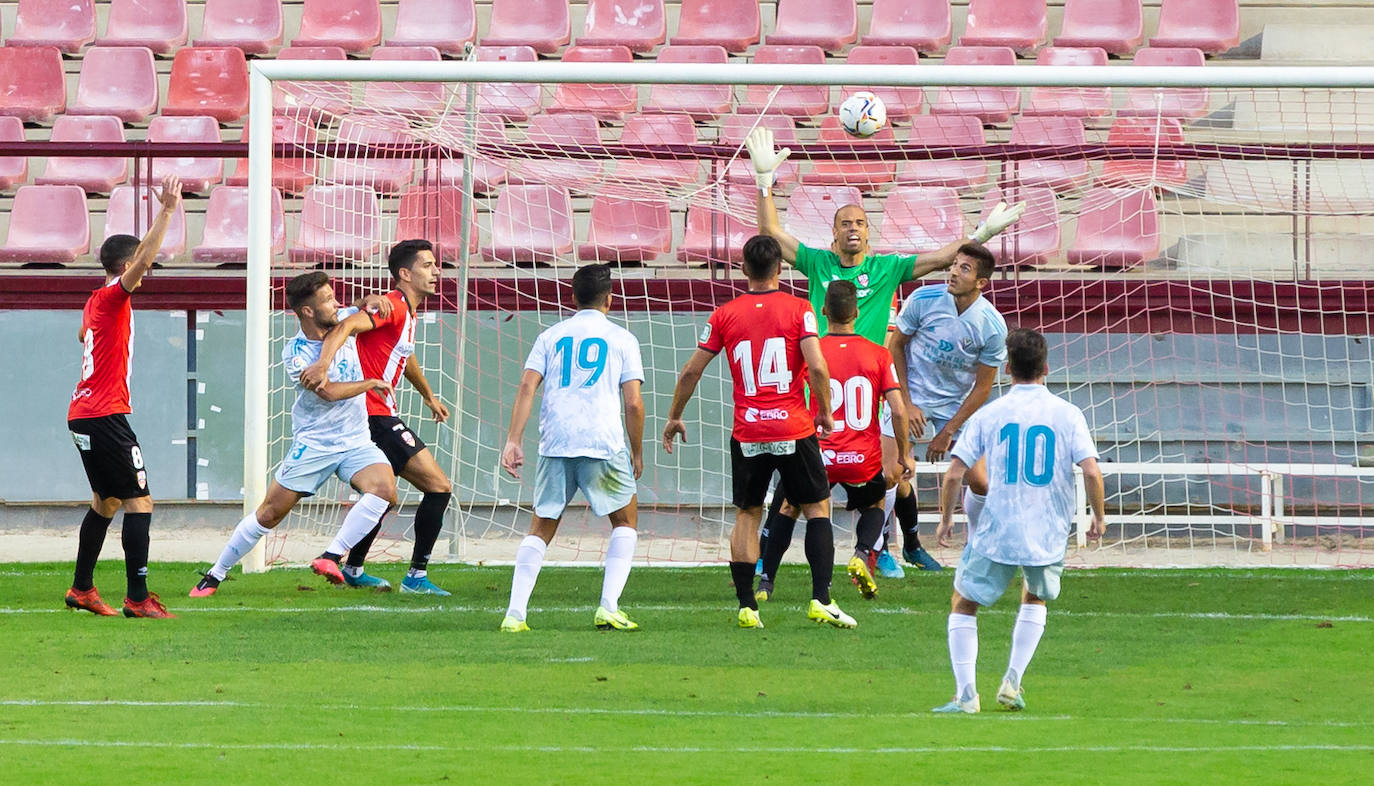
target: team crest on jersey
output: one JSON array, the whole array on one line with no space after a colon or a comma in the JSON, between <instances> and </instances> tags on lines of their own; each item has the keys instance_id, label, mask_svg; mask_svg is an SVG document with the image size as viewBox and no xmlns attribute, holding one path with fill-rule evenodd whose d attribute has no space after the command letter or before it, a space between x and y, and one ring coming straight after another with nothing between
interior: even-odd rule
<instances>
[{"instance_id":1,"label":"team crest on jersey","mask_svg":"<svg viewBox=\"0 0 1374 786\"><path fill-rule=\"evenodd\" d=\"M139 470L136 477L138 485L140 489L147 489L147 475L146 470Z\"/></svg>"},{"instance_id":2,"label":"team crest on jersey","mask_svg":"<svg viewBox=\"0 0 1374 786\"><path fill-rule=\"evenodd\" d=\"M869 277L867 273L861 273L857 276L856 280L859 287L867 287L869 284Z\"/></svg>"},{"instance_id":3,"label":"team crest on jersey","mask_svg":"<svg viewBox=\"0 0 1374 786\"><path fill-rule=\"evenodd\" d=\"M297 355L293 355L287 359L287 366L289 371L297 373L301 372L306 367L306 363L304 359Z\"/></svg>"},{"instance_id":4,"label":"team crest on jersey","mask_svg":"<svg viewBox=\"0 0 1374 786\"><path fill-rule=\"evenodd\" d=\"M966 337L960 341L960 347L966 352L971 353L975 351L976 347L976 341L970 337Z\"/></svg>"},{"instance_id":5,"label":"team crest on jersey","mask_svg":"<svg viewBox=\"0 0 1374 786\"><path fill-rule=\"evenodd\" d=\"M407 431L402 431L401 436L402 440L410 447L415 447L415 440L411 432Z\"/></svg>"}]
</instances>

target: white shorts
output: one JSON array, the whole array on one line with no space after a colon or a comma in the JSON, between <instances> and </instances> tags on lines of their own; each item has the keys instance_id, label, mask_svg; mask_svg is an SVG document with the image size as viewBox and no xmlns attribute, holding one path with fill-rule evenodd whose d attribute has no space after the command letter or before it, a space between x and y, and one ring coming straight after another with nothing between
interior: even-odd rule
<instances>
[{"instance_id":1,"label":"white shorts","mask_svg":"<svg viewBox=\"0 0 1374 786\"><path fill-rule=\"evenodd\" d=\"M891 413L885 402L880 406L880 428L882 436L891 438L895 436L892 423ZM928 418L926 428L922 441L929 441L948 423L947 419Z\"/></svg>"},{"instance_id":2,"label":"white shorts","mask_svg":"<svg viewBox=\"0 0 1374 786\"><path fill-rule=\"evenodd\" d=\"M1053 601L1058 597L1060 590L1060 579L1063 569L1063 560L1051 565L1037 566L1021 566L1005 564L993 561L975 552L966 543L954 579L954 588L960 596L973 601L981 606L990 606L1003 595L1019 567L1024 577L1025 584L1030 593L1045 601Z\"/></svg>"},{"instance_id":3,"label":"white shorts","mask_svg":"<svg viewBox=\"0 0 1374 786\"><path fill-rule=\"evenodd\" d=\"M611 460L582 457L538 457L535 475L534 513L541 518L557 520L561 517L567 504L580 488L596 517L605 516L628 505L636 494L636 484L628 450L622 450Z\"/></svg>"},{"instance_id":4,"label":"white shorts","mask_svg":"<svg viewBox=\"0 0 1374 786\"><path fill-rule=\"evenodd\" d=\"M333 474L345 483L349 483L352 477L367 466L380 463L390 469L390 462L377 446L370 443L364 446L342 451L329 452L298 444L293 445L275 473L275 478L279 485L291 491L310 496Z\"/></svg>"}]
</instances>

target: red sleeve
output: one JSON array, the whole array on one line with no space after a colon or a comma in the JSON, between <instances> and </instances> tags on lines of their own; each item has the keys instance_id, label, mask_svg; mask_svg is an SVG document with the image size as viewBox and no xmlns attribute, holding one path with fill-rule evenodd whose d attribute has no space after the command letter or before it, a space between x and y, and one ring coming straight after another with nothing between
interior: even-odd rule
<instances>
[{"instance_id":1,"label":"red sleeve","mask_svg":"<svg viewBox=\"0 0 1374 786\"><path fill-rule=\"evenodd\" d=\"M717 354L724 348L723 340L721 336L721 328L722 318L720 309L716 309L710 316L706 325L703 329L699 340L698 347L703 350Z\"/></svg>"},{"instance_id":2,"label":"red sleeve","mask_svg":"<svg viewBox=\"0 0 1374 786\"><path fill-rule=\"evenodd\" d=\"M799 338L812 337L818 337L818 325L816 317L810 304L806 301L799 298L800 304L798 312L798 317L800 324Z\"/></svg>"},{"instance_id":3,"label":"red sleeve","mask_svg":"<svg viewBox=\"0 0 1374 786\"><path fill-rule=\"evenodd\" d=\"M876 354L881 367L881 394L893 390L900 390L901 386L890 351L878 345Z\"/></svg>"}]
</instances>

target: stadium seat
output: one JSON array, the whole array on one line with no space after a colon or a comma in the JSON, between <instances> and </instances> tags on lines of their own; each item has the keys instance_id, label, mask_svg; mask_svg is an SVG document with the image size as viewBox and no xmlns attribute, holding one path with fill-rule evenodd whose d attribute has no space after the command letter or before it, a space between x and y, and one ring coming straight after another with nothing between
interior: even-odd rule
<instances>
[{"instance_id":1,"label":"stadium seat","mask_svg":"<svg viewBox=\"0 0 1374 786\"><path fill-rule=\"evenodd\" d=\"M767 36L767 43L777 45L813 45L834 53L857 39L857 8L854 0L778 0L774 31Z\"/></svg>"},{"instance_id":2,"label":"stadium seat","mask_svg":"<svg viewBox=\"0 0 1374 786\"><path fill-rule=\"evenodd\" d=\"M299 33L292 41L293 46L337 46L350 54L363 54L381 42L382 20L379 0L304 0Z\"/></svg>"},{"instance_id":3,"label":"stadium seat","mask_svg":"<svg viewBox=\"0 0 1374 786\"><path fill-rule=\"evenodd\" d=\"M1006 46L1024 54L1032 51L1044 44L1047 38L1047 0L969 0L966 30L959 43L964 46Z\"/></svg>"},{"instance_id":4,"label":"stadium seat","mask_svg":"<svg viewBox=\"0 0 1374 786\"><path fill-rule=\"evenodd\" d=\"M475 41L477 33L477 18L474 0L400 0L396 11L395 34L386 42L391 46L432 46L445 55L462 56L467 44Z\"/></svg>"},{"instance_id":5,"label":"stadium seat","mask_svg":"<svg viewBox=\"0 0 1374 786\"><path fill-rule=\"evenodd\" d=\"M47 158L43 175L34 179L36 184L77 185L89 193L108 194L114 187L127 179L129 160L124 156L102 157L51 156ZM56 117L52 127L51 142L124 142L126 138L120 118L112 116L79 116L68 114Z\"/></svg>"},{"instance_id":6,"label":"stadium seat","mask_svg":"<svg viewBox=\"0 0 1374 786\"><path fill-rule=\"evenodd\" d=\"M264 55L279 47L283 38L283 18L280 0L205 0L201 33L195 42L195 46L236 46L247 54Z\"/></svg>"},{"instance_id":7,"label":"stadium seat","mask_svg":"<svg viewBox=\"0 0 1374 786\"><path fill-rule=\"evenodd\" d=\"M19 0L14 33L6 41L11 46L55 46L65 54L75 54L94 40L96 31L96 16L93 0Z\"/></svg>"},{"instance_id":8,"label":"stadium seat","mask_svg":"<svg viewBox=\"0 0 1374 786\"><path fill-rule=\"evenodd\" d=\"M66 88L61 54L56 47L48 46L0 47L0 116L14 116L26 123L45 122L66 109Z\"/></svg>"},{"instance_id":9,"label":"stadium seat","mask_svg":"<svg viewBox=\"0 0 1374 786\"><path fill-rule=\"evenodd\" d=\"M873 0L870 13L870 22L868 31L861 40L864 45L909 46L926 53L938 51L949 45L952 35L952 24L949 0Z\"/></svg>"},{"instance_id":10,"label":"stadium seat","mask_svg":"<svg viewBox=\"0 0 1374 786\"><path fill-rule=\"evenodd\" d=\"M462 228L459 218L463 199L462 189L451 185L432 184L409 189L400 197L397 230L397 238L426 238L435 243L438 257L442 262L457 262L461 260ZM475 203L470 203L468 213L469 241L468 252L475 255L478 250L479 233L475 217Z\"/></svg>"},{"instance_id":11,"label":"stadium seat","mask_svg":"<svg viewBox=\"0 0 1374 786\"><path fill-rule=\"evenodd\" d=\"M188 47L178 50L174 58L163 111L163 115L209 115L224 123L236 122L248 112L248 70L243 51L235 47Z\"/></svg>"},{"instance_id":12,"label":"stadium seat","mask_svg":"<svg viewBox=\"0 0 1374 786\"><path fill-rule=\"evenodd\" d=\"M399 115L413 119L433 116L444 109L446 102L444 84L435 82L369 82L365 85L363 103L361 108L365 111ZM383 46L375 49L370 57L374 61L441 61L439 49L431 46Z\"/></svg>"},{"instance_id":13,"label":"stadium seat","mask_svg":"<svg viewBox=\"0 0 1374 786\"><path fill-rule=\"evenodd\" d=\"M578 246L578 259L622 264L650 262L672 251L673 230L668 202L661 200L636 200L599 194L594 198L591 207L587 242Z\"/></svg>"},{"instance_id":14,"label":"stadium seat","mask_svg":"<svg viewBox=\"0 0 1374 786\"><path fill-rule=\"evenodd\" d=\"M346 185L316 185L306 190L300 215L300 223L296 243L289 250L289 260L294 264L331 265L346 261L360 262L371 260L380 248L381 220L378 198L371 188Z\"/></svg>"},{"instance_id":15,"label":"stadium seat","mask_svg":"<svg viewBox=\"0 0 1374 786\"><path fill-rule=\"evenodd\" d=\"M1183 160L1130 159L1105 161L1099 180L1100 184L1113 187L1156 185L1171 188L1183 186L1187 181L1187 162ZM1172 118L1141 118L1119 118L1110 127L1107 140L1109 146L1129 146L1152 147L1159 145L1183 144L1185 140L1181 122Z\"/></svg>"},{"instance_id":16,"label":"stadium seat","mask_svg":"<svg viewBox=\"0 0 1374 786\"><path fill-rule=\"evenodd\" d=\"M1239 43L1240 25L1239 0L1162 0L1160 10L1157 35L1150 40L1150 46L1196 48L1207 54L1215 54L1231 49Z\"/></svg>"},{"instance_id":17,"label":"stadium seat","mask_svg":"<svg viewBox=\"0 0 1374 786\"><path fill-rule=\"evenodd\" d=\"M913 160L899 163L896 175L897 182L903 184L929 186L945 186L961 189L966 189L981 185L987 181L987 161L983 159L974 160L947 158L922 161ZM982 146L985 142L983 127L978 118L972 116L933 115L914 117L910 138L925 147L953 147Z\"/></svg>"},{"instance_id":18,"label":"stadium seat","mask_svg":"<svg viewBox=\"0 0 1374 786\"><path fill-rule=\"evenodd\" d=\"M192 260L199 263L242 265L246 264L248 242L249 188L222 186L211 191L205 213L202 243L192 250ZM282 254L285 248L284 218L281 193L272 190L272 251L274 256Z\"/></svg>"},{"instance_id":19,"label":"stadium seat","mask_svg":"<svg viewBox=\"0 0 1374 786\"><path fill-rule=\"evenodd\" d=\"M731 183L755 183L753 169L743 145L745 138L756 124L770 129L774 133L775 145L780 148L798 145L796 123L792 118L773 114L754 116L731 114L723 118L719 138L720 144L729 146L737 152L736 158L730 161L727 170L727 181ZM775 171L775 182L778 186L796 183L798 179L799 164L790 158Z\"/></svg>"},{"instance_id":20,"label":"stadium seat","mask_svg":"<svg viewBox=\"0 0 1374 786\"><path fill-rule=\"evenodd\" d=\"M1060 35L1053 40L1056 47L1098 47L1113 55L1124 55L1133 52L1143 41L1143 20L1141 0L1065 0L1061 30Z\"/></svg>"},{"instance_id":21,"label":"stadium seat","mask_svg":"<svg viewBox=\"0 0 1374 786\"><path fill-rule=\"evenodd\" d=\"M19 188L10 207L8 235L5 245L0 248L0 262L55 264L70 263L90 251L90 225L86 196L81 187L72 185L30 185Z\"/></svg>"},{"instance_id":22,"label":"stadium seat","mask_svg":"<svg viewBox=\"0 0 1374 786\"><path fill-rule=\"evenodd\" d=\"M28 179L28 159L24 156L5 156L0 158L0 190L10 190L16 186L26 183ZM25 141L25 131L22 122L16 117L0 116L0 142L8 143Z\"/></svg>"},{"instance_id":23,"label":"stadium seat","mask_svg":"<svg viewBox=\"0 0 1374 786\"><path fill-rule=\"evenodd\" d=\"M146 186L138 189L131 185L122 185L115 188L109 198L105 213L104 239L120 233L140 237L148 231L152 218L159 210L158 201L152 197L152 189ZM169 223L156 259L159 263L165 263L185 253L187 242L186 219L184 204L179 204Z\"/></svg>"},{"instance_id":24,"label":"stadium seat","mask_svg":"<svg viewBox=\"0 0 1374 786\"><path fill-rule=\"evenodd\" d=\"M885 199L881 221L876 231L871 233L871 244L874 251L880 253L919 254L934 251L966 235L958 194L953 188L941 187L900 186L893 189Z\"/></svg>"},{"instance_id":25,"label":"stadium seat","mask_svg":"<svg viewBox=\"0 0 1374 786\"><path fill-rule=\"evenodd\" d=\"M506 170L504 161L480 154L473 159L471 168L474 193L494 193L498 186L505 182ZM437 177L439 184L461 187L463 180L464 159L460 154L446 155L437 162L431 160L426 162L425 175L431 182ZM499 145L507 141L506 129L500 118L479 113L477 117L477 127L472 136L472 143ZM437 122L436 129L441 133L436 137L453 147L468 146L469 129L462 115L450 115L442 118Z\"/></svg>"},{"instance_id":26,"label":"stadium seat","mask_svg":"<svg viewBox=\"0 0 1374 786\"><path fill-rule=\"evenodd\" d=\"M636 110L638 99L637 87L632 84L591 84L561 83L556 86L553 101L547 112L589 112L604 120L622 120L625 114ZM578 45L567 48L563 55L562 62L582 62L633 63L633 56L628 48L620 45L610 46L584 46Z\"/></svg>"},{"instance_id":27,"label":"stadium seat","mask_svg":"<svg viewBox=\"0 0 1374 786\"><path fill-rule=\"evenodd\" d=\"M522 121L541 111L541 85L530 83L483 83L478 89L478 111L483 114L494 114L507 121ZM535 50L528 46L483 46L476 47L475 60L483 62L509 61L514 62L533 62L539 60Z\"/></svg>"},{"instance_id":28,"label":"stadium seat","mask_svg":"<svg viewBox=\"0 0 1374 786\"><path fill-rule=\"evenodd\" d=\"M1007 162L1003 180L1029 186L1045 186L1060 192L1076 190L1086 186L1090 179L1089 163L1082 159L1059 160L1027 159ZM1055 115L1039 117L1017 117L1010 131L1009 143L1015 145L1065 146L1086 144L1086 135L1082 119Z\"/></svg>"},{"instance_id":29,"label":"stadium seat","mask_svg":"<svg viewBox=\"0 0 1374 786\"><path fill-rule=\"evenodd\" d=\"M742 54L749 47L759 42L761 30L761 22L759 4L753 0L681 0L677 33L670 42L675 45L719 45L732 54Z\"/></svg>"},{"instance_id":30,"label":"stadium seat","mask_svg":"<svg viewBox=\"0 0 1374 786\"><path fill-rule=\"evenodd\" d=\"M541 55L552 55L569 42L571 29L568 5L564 0L492 0L488 33L481 39L484 46L528 46Z\"/></svg>"},{"instance_id":31,"label":"stadium seat","mask_svg":"<svg viewBox=\"0 0 1374 786\"><path fill-rule=\"evenodd\" d=\"M223 159L218 157L197 158L182 157L178 158L157 158L152 161L152 177L155 182L170 174L174 174L181 178L183 192L204 193L213 185L219 184L223 177ZM218 124L214 118L209 116L190 116L184 117L160 116L152 119L148 125L147 140L154 143L175 142L217 143L222 141Z\"/></svg>"},{"instance_id":32,"label":"stadium seat","mask_svg":"<svg viewBox=\"0 0 1374 786\"><path fill-rule=\"evenodd\" d=\"M795 188L789 195L787 209L782 218L783 228L805 245L812 248L829 248L834 240L832 231L836 211L847 205L862 205L862 195L857 187L838 185L810 185L804 184Z\"/></svg>"},{"instance_id":33,"label":"stadium seat","mask_svg":"<svg viewBox=\"0 0 1374 786\"><path fill-rule=\"evenodd\" d=\"M885 105L889 122L899 122L907 120L911 116L920 113L923 101L923 90L918 87L849 86L842 89L845 96L857 90L869 90L877 95ZM917 49L904 45L882 46L860 45L851 48L845 62L850 65L917 65L919 61Z\"/></svg>"},{"instance_id":34,"label":"stadium seat","mask_svg":"<svg viewBox=\"0 0 1374 786\"><path fill-rule=\"evenodd\" d=\"M1026 201L1026 208L1020 219L1010 228L988 242L988 247L997 257L998 265L1014 268L1044 265L1055 261L1060 251L1060 221L1055 191L1046 187L1011 186L1005 189L994 186L985 193L980 221L1000 202L1015 203Z\"/></svg>"},{"instance_id":35,"label":"stadium seat","mask_svg":"<svg viewBox=\"0 0 1374 786\"><path fill-rule=\"evenodd\" d=\"M713 120L729 112L732 104L732 89L730 85L683 85L655 84L650 87L648 100L643 108L643 112L685 113L702 122ZM728 63L728 55L724 48L717 45L670 45L662 48L657 54L657 63Z\"/></svg>"},{"instance_id":36,"label":"stadium seat","mask_svg":"<svg viewBox=\"0 0 1374 786\"><path fill-rule=\"evenodd\" d=\"M560 158L552 150L546 158L533 157L511 160L507 170L507 182L513 184L554 184L566 187L582 186L599 179L603 163L598 159ZM542 114L531 119L526 131L527 142L533 146L600 147L601 143L597 118L589 113Z\"/></svg>"},{"instance_id":37,"label":"stadium seat","mask_svg":"<svg viewBox=\"0 0 1374 786\"><path fill-rule=\"evenodd\" d=\"M1159 250L1158 215L1153 189L1115 189L1107 187L1095 187L1086 194L1080 206L1075 243L1067 251L1066 257L1069 264L1097 266L1106 269L1125 269L1137 266L1156 257Z\"/></svg>"},{"instance_id":38,"label":"stadium seat","mask_svg":"<svg viewBox=\"0 0 1374 786\"><path fill-rule=\"evenodd\" d=\"M1021 89L1012 87L942 87L937 90L929 110L931 114L971 115L988 124L1005 122L1020 109ZM1009 47L956 46L950 48L945 55L944 65L1017 65L1016 53Z\"/></svg>"},{"instance_id":39,"label":"stadium seat","mask_svg":"<svg viewBox=\"0 0 1374 786\"><path fill-rule=\"evenodd\" d=\"M414 181L415 159L410 157L362 157L340 156L333 161L331 183L372 188L382 194L399 194ZM412 145L417 142L405 132L409 125L402 119L374 116L352 115L340 119L334 132L336 143L360 147Z\"/></svg>"},{"instance_id":40,"label":"stadium seat","mask_svg":"<svg viewBox=\"0 0 1374 786\"><path fill-rule=\"evenodd\" d=\"M1191 119L1206 116L1209 106L1209 93L1207 88L1129 88L1127 92L1126 104L1117 111L1118 116L1159 116ZM1205 66L1205 56L1201 50L1194 48L1163 48L1145 47L1136 51L1133 62L1137 66Z\"/></svg>"},{"instance_id":41,"label":"stadium seat","mask_svg":"<svg viewBox=\"0 0 1374 786\"><path fill-rule=\"evenodd\" d=\"M293 195L301 193L314 183L318 165L318 158L301 154L273 159L272 178L274 188ZM278 144L298 145L315 143L317 137L316 126L301 118L279 115L273 115L273 143ZM248 159L237 159L234 172L224 182L229 186L248 186ZM244 124L240 141L249 142L249 125Z\"/></svg>"},{"instance_id":42,"label":"stadium seat","mask_svg":"<svg viewBox=\"0 0 1374 786\"><path fill-rule=\"evenodd\" d=\"M637 54L646 54L664 43L666 36L666 14L663 0L587 0L584 30L577 40L578 46L601 46L624 45Z\"/></svg>"},{"instance_id":43,"label":"stadium seat","mask_svg":"<svg viewBox=\"0 0 1374 786\"><path fill-rule=\"evenodd\" d=\"M745 242L758 232L754 218L757 202L757 191L751 179L749 185L732 185L727 188L726 201L732 209L729 213L701 204L694 204L688 207L684 237L677 250L677 258L682 262L727 264L742 262L742 249ZM748 215L748 220L742 220L735 215Z\"/></svg>"},{"instance_id":44,"label":"stadium seat","mask_svg":"<svg viewBox=\"0 0 1374 786\"><path fill-rule=\"evenodd\" d=\"M185 0L110 0L105 34L96 42L103 46L137 46L146 47L158 54L168 54L184 46L188 39L188 20Z\"/></svg>"},{"instance_id":45,"label":"stadium seat","mask_svg":"<svg viewBox=\"0 0 1374 786\"><path fill-rule=\"evenodd\" d=\"M807 118L826 114L830 107L829 90L828 86L780 86L766 85L748 85L743 108L750 110L780 113L792 117ZM799 46L765 45L757 48L752 61L758 64L788 64L793 63L821 65L826 62L825 52L817 45ZM778 92L770 104L769 100L774 90Z\"/></svg>"},{"instance_id":46,"label":"stadium seat","mask_svg":"<svg viewBox=\"0 0 1374 786\"><path fill-rule=\"evenodd\" d=\"M573 211L568 190L561 186L537 184L508 185L499 192L492 216L491 244L482 253L491 259L516 264L549 263L566 258L573 252Z\"/></svg>"},{"instance_id":47,"label":"stadium seat","mask_svg":"<svg viewBox=\"0 0 1374 786\"><path fill-rule=\"evenodd\" d=\"M633 115L626 119L621 138L621 145L636 145L648 147L681 146L697 144L696 127L691 117L685 115ZM659 159L640 157L618 160L614 179L623 186L630 182L659 187L695 183L700 180L701 162L696 159Z\"/></svg>"},{"instance_id":48,"label":"stadium seat","mask_svg":"<svg viewBox=\"0 0 1374 786\"><path fill-rule=\"evenodd\" d=\"M802 183L835 186L853 186L868 192L874 191L893 180L896 167L894 160L876 160L840 162L822 158L812 161L812 171L802 175ZM895 145L895 140L891 125L886 125L876 133L866 138L854 137L844 130L837 116L831 115L824 118L818 132L817 143L833 146L842 151L855 151L876 145Z\"/></svg>"},{"instance_id":49,"label":"stadium seat","mask_svg":"<svg viewBox=\"0 0 1374 786\"><path fill-rule=\"evenodd\" d=\"M110 47L94 46L87 49L83 57L74 102L67 108L67 114L82 115L112 115L128 123L141 122L157 111L159 90L155 61L151 50L141 47Z\"/></svg>"},{"instance_id":50,"label":"stadium seat","mask_svg":"<svg viewBox=\"0 0 1374 786\"><path fill-rule=\"evenodd\" d=\"M274 113L289 113L294 115L311 116L343 115L349 112L352 103L351 89L347 83L323 82L301 82L287 83L277 82L274 86ZM279 50L275 59L282 60L347 60L347 54L338 46L304 47L289 46Z\"/></svg>"},{"instance_id":51,"label":"stadium seat","mask_svg":"<svg viewBox=\"0 0 1374 786\"><path fill-rule=\"evenodd\" d=\"M1100 117L1111 113L1110 88L1085 87L1081 88L1036 87L1031 89L1029 102L1023 110L1024 115L1059 115L1081 117ZM1065 66L1105 66L1107 62L1106 52L1099 48L1076 48L1046 47L1037 54L1036 65Z\"/></svg>"}]
</instances>

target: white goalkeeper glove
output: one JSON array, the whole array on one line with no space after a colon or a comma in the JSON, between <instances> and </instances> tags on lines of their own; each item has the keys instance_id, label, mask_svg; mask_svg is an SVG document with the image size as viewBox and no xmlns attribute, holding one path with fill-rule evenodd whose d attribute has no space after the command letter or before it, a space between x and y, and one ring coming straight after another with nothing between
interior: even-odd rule
<instances>
[{"instance_id":1,"label":"white goalkeeper glove","mask_svg":"<svg viewBox=\"0 0 1374 786\"><path fill-rule=\"evenodd\" d=\"M789 156L791 152L789 148L784 148L775 152L773 134L770 129L763 127L756 127L746 136L745 145L752 164L755 180L761 195L766 196L770 194L777 170Z\"/></svg>"},{"instance_id":2,"label":"white goalkeeper glove","mask_svg":"<svg viewBox=\"0 0 1374 786\"><path fill-rule=\"evenodd\" d=\"M969 237L980 244L984 244L1017 221L1026 208L1026 202L1022 201L1010 207L1004 202L999 202Z\"/></svg>"}]
</instances>

